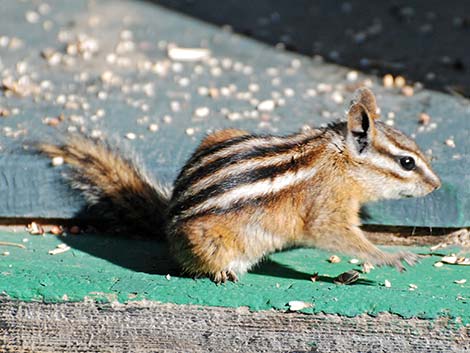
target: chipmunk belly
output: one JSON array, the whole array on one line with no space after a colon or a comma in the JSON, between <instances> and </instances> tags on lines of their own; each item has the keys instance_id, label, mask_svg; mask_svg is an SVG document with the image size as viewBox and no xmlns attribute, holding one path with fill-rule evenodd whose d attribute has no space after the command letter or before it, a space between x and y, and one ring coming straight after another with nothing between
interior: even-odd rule
<instances>
[{"instance_id":1,"label":"chipmunk belly","mask_svg":"<svg viewBox=\"0 0 470 353\"><path fill-rule=\"evenodd\" d=\"M270 231L258 224L247 224L243 229L243 231L240 235L241 241L244 245L244 251L239 253L228 265L228 269L232 270L240 274L246 272L256 264L268 254L281 249L287 245L286 238Z\"/></svg>"}]
</instances>

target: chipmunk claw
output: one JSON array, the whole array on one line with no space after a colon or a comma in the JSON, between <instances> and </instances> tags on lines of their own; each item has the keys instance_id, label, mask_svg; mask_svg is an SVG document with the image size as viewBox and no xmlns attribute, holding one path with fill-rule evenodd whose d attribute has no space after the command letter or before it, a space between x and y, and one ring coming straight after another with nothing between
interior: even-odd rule
<instances>
[{"instance_id":1,"label":"chipmunk claw","mask_svg":"<svg viewBox=\"0 0 470 353\"><path fill-rule=\"evenodd\" d=\"M374 263L377 267L388 266L395 267L398 272L402 273L407 270L403 263L403 262L410 266L413 266L418 263L421 257L419 255L409 252L400 252L395 254L388 254L382 259Z\"/></svg>"},{"instance_id":2,"label":"chipmunk claw","mask_svg":"<svg viewBox=\"0 0 470 353\"><path fill-rule=\"evenodd\" d=\"M226 283L227 281L228 280L233 282L237 282L238 280L238 278L235 272L231 270L225 270L218 272L213 275L213 281L217 284Z\"/></svg>"},{"instance_id":3,"label":"chipmunk claw","mask_svg":"<svg viewBox=\"0 0 470 353\"><path fill-rule=\"evenodd\" d=\"M413 266L419 262L420 258L420 256L416 254L409 252L399 252L399 253L392 255L392 262L390 265L395 267L401 273L406 271L406 267L403 264L404 261L408 266Z\"/></svg>"}]
</instances>

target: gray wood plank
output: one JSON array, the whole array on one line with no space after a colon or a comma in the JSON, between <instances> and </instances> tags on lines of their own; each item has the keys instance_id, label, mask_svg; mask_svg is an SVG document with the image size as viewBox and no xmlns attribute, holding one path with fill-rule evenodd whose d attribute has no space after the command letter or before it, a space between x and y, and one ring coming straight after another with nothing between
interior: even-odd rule
<instances>
[{"instance_id":1,"label":"gray wood plank","mask_svg":"<svg viewBox=\"0 0 470 353\"><path fill-rule=\"evenodd\" d=\"M358 83L368 82L377 93L384 117L409 134L414 134L424 150L432 149L433 164L444 182L443 188L430 196L420 199L377 203L367 207L368 218L363 221L370 224L446 227L470 226L469 124L470 108L467 100L417 88L413 97L405 97L399 90L382 88L379 80L361 73L356 81L347 80L348 69L282 51L177 14L146 2L130 1L117 2L51 1L49 10L30 3L0 0L2 11L7 14L0 24L0 35L6 36L5 46L0 47L2 80L11 78L15 83L31 81L18 89L24 96L14 94L4 87L0 95L0 106L11 113L0 121L0 217L32 217L65 218L74 217L83 205L81 198L70 193L60 180L61 168L52 168L49 163L22 151L22 143L33 140L53 140L74 129L107 136L134 151L156 178L171 182L197 142L207 131L224 127L238 127L265 133L285 133L296 131L305 125L324 125L343 115L352 91ZM200 62L176 62L168 59L166 47L169 42L188 47L208 47L211 51L211 58ZM73 55L71 51L77 48L77 35L93 39L83 39L80 45L98 43L98 49L87 60L81 54ZM252 98L262 101L274 97L278 104L272 112L258 113ZM41 55L48 47L57 52L61 62L53 65ZM431 124L423 128L417 123L421 111L431 115ZM45 118L62 115L65 120L55 127L45 124ZM201 93L201 87L214 88L212 96ZM151 123L158 124L160 130L151 133L148 128ZM197 114L198 108L209 108L209 115ZM22 45L15 50L13 37L21 40ZM444 144L447 139L455 140L455 148ZM125 136L130 132L136 134L136 139L128 140ZM67 45L71 54L65 55Z\"/></svg>"},{"instance_id":2,"label":"gray wood plank","mask_svg":"<svg viewBox=\"0 0 470 353\"><path fill-rule=\"evenodd\" d=\"M269 311L250 312L245 308L238 309L138 302L126 304L99 304L92 302L55 304L12 302L7 301L0 304L0 349L6 352L28 351L41 352L239 352L442 352L466 352L470 347L469 328L457 325L444 318L433 321L414 319L406 319L390 314L381 314L376 317L367 316L349 317L322 314L310 315Z\"/></svg>"}]
</instances>

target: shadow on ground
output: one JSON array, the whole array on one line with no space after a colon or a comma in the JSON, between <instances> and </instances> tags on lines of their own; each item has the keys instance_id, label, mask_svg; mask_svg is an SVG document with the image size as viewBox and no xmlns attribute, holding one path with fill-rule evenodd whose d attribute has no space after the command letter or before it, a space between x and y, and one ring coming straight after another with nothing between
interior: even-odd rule
<instances>
[{"instance_id":1,"label":"shadow on ground","mask_svg":"<svg viewBox=\"0 0 470 353\"><path fill-rule=\"evenodd\" d=\"M409 80L423 82L426 87L470 97L470 57L468 50L468 41L470 33L470 2L455 0L443 1L433 0L418 0L411 2L403 0L395 0L390 2L372 1L362 1L298 0L294 2L282 0L264 0L250 1L228 0L224 1L210 0L147 0L217 25L228 25L239 33L273 45L282 44L286 49L308 55L321 55L328 61L380 75L388 73L404 75Z\"/></svg>"},{"instance_id":2,"label":"shadow on ground","mask_svg":"<svg viewBox=\"0 0 470 353\"><path fill-rule=\"evenodd\" d=\"M89 233L73 236L64 237L64 242L75 249L82 251L95 257L101 258L116 265L138 272L142 272L150 274L167 275L182 277L187 277L180 270L178 266L172 259L166 242L158 241L154 239L114 234ZM257 266L250 272L256 274L271 277L289 279L311 281L312 274L299 271L289 266L268 258ZM323 275L318 275L316 281L320 282L333 283L335 278ZM354 284L371 285L376 282L360 279Z\"/></svg>"}]
</instances>

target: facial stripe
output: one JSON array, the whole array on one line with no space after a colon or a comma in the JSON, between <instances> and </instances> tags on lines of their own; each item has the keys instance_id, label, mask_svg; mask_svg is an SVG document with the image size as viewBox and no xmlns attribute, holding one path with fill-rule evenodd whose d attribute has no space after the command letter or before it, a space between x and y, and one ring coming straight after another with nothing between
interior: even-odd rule
<instances>
[{"instance_id":1,"label":"facial stripe","mask_svg":"<svg viewBox=\"0 0 470 353\"><path fill-rule=\"evenodd\" d=\"M364 163L363 166L368 169L378 174L386 175L398 180L403 181L407 179L406 177L401 175L395 171L391 169L387 168L384 168L384 166L379 164L379 165L367 163Z\"/></svg>"},{"instance_id":2,"label":"facial stripe","mask_svg":"<svg viewBox=\"0 0 470 353\"><path fill-rule=\"evenodd\" d=\"M413 155L413 157L418 157L423 158L422 156L417 154L419 151L415 146L411 147L407 146L400 141L405 139L410 140L406 135L402 134L397 135L397 133L393 134L391 129L385 129L381 131L384 135L382 139L388 142L388 144L392 150L395 155L404 154ZM393 151L401 151L396 153Z\"/></svg>"},{"instance_id":3,"label":"facial stripe","mask_svg":"<svg viewBox=\"0 0 470 353\"><path fill-rule=\"evenodd\" d=\"M382 138L381 143L385 142L385 144L381 144L375 143L374 146L377 151L382 155L395 160L396 162L397 168L393 168L400 171L402 170L398 158L405 156L410 156L415 160L416 166L414 170L406 173L412 173L410 172L418 173L427 184L435 186L440 184L439 179L433 171L425 158L419 150L411 151L402 149L403 146L398 144L395 140L391 141L386 138ZM398 147L393 144L397 143Z\"/></svg>"}]
</instances>

